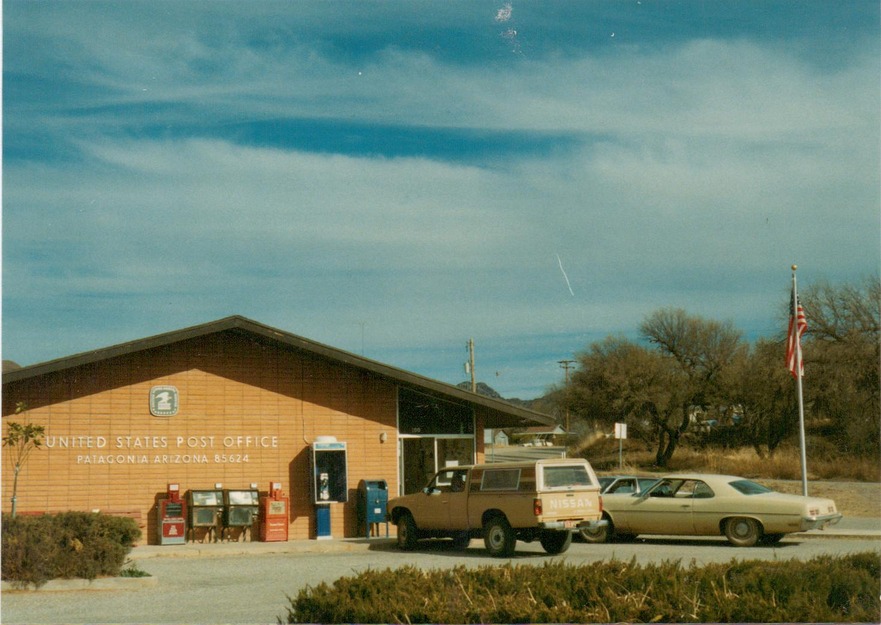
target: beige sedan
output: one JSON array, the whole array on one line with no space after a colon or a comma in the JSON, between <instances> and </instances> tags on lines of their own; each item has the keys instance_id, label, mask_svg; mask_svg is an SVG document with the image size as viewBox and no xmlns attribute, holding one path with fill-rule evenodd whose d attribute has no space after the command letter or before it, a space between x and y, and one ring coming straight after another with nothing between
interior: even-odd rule
<instances>
[{"instance_id":1,"label":"beige sedan","mask_svg":"<svg viewBox=\"0 0 881 625\"><path fill-rule=\"evenodd\" d=\"M775 544L787 533L818 529L838 522L842 518L833 500L780 493L742 477L710 474L682 474L666 475L645 491L637 494L603 494L603 518L608 521L608 525L592 530L583 529L582 534L588 542L606 542L612 539L632 539L638 535L725 536L732 545L746 547L758 544Z\"/></svg>"}]
</instances>

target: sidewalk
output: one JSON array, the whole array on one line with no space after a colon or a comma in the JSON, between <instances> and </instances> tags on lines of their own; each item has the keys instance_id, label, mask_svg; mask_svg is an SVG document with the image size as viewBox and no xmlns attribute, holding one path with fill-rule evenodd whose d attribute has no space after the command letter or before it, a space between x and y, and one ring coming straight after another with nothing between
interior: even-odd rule
<instances>
[{"instance_id":1,"label":"sidewalk","mask_svg":"<svg viewBox=\"0 0 881 625\"><path fill-rule=\"evenodd\" d=\"M146 545L136 546L129 555L129 559L137 560L161 557L178 557L182 558L269 554L292 553L334 553L364 551L379 545L386 545L390 548L395 544L395 538L368 538L327 539L323 540L297 540L276 542L232 541L212 543L191 542L181 545Z\"/></svg>"},{"instance_id":2,"label":"sidewalk","mask_svg":"<svg viewBox=\"0 0 881 625\"><path fill-rule=\"evenodd\" d=\"M144 545L135 547L129 557L133 560L161 557L213 557L245 554L249 555L289 553L333 553L365 551L378 546L392 548L395 543L395 538L376 537L378 538L348 538L317 540L297 540L282 542L227 542L207 543L193 542L182 545ZM837 524L823 530L813 530L788 535L804 539L845 538L881 539L881 518L873 518L845 517Z\"/></svg>"}]
</instances>

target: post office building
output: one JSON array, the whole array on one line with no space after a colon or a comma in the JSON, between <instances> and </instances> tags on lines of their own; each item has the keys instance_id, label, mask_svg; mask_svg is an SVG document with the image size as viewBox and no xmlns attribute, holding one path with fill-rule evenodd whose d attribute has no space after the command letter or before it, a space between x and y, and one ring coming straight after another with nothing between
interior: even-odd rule
<instances>
[{"instance_id":1,"label":"post office building","mask_svg":"<svg viewBox=\"0 0 881 625\"><path fill-rule=\"evenodd\" d=\"M364 534L371 506L365 507L365 493L376 487L393 495L418 491L436 469L484 460L484 430L518 427L555 425L550 417L297 336L238 316L8 371L3 374L3 436L10 422L39 424L45 428L41 446L30 454L18 477L15 506L18 515L88 510L137 518L144 531L142 542L161 543L168 533L183 540L206 539L198 518L215 518L221 531L251 516L238 514L250 505L257 521L274 509L282 540L355 537ZM6 457L2 474L3 512L12 510L13 473ZM163 528L165 512L186 516L185 524ZM277 500L285 505L263 506L264 501ZM178 499L183 504L176 508L165 504Z\"/></svg>"}]
</instances>

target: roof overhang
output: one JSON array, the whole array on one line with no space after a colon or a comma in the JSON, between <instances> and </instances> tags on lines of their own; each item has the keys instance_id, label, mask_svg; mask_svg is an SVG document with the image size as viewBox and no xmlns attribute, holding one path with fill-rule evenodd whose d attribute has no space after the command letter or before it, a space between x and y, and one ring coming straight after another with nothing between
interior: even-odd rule
<instances>
[{"instance_id":1,"label":"roof overhang","mask_svg":"<svg viewBox=\"0 0 881 625\"><path fill-rule=\"evenodd\" d=\"M547 415L513 405L505 401L488 397L445 383L332 347L236 315L199 325L28 366L2 374L4 385L62 371L69 369L209 335L230 331L255 336L290 349L311 354L366 371L400 385L439 396L445 399L482 408L485 416L485 428L492 429L507 427L526 427L534 425L556 425L554 419Z\"/></svg>"}]
</instances>

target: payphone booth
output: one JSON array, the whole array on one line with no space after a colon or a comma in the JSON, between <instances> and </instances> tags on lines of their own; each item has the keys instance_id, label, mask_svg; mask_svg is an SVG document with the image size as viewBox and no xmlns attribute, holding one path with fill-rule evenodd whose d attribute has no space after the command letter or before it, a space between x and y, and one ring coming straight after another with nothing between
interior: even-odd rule
<instances>
[{"instance_id":1,"label":"payphone booth","mask_svg":"<svg viewBox=\"0 0 881 625\"><path fill-rule=\"evenodd\" d=\"M196 534L202 533L202 542L213 538L213 542L218 542L218 531L221 525L224 506L222 488L207 490L188 490L188 533L191 541L195 540Z\"/></svg>"},{"instance_id":2,"label":"payphone booth","mask_svg":"<svg viewBox=\"0 0 881 625\"><path fill-rule=\"evenodd\" d=\"M288 517L289 505L289 498L281 491L281 482L271 482L268 496L260 497L259 520L260 540L264 542L287 541L289 525Z\"/></svg>"},{"instance_id":3,"label":"payphone booth","mask_svg":"<svg viewBox=\"0 0 881 625\"><path fill-rule=\"evenodd\" d=\"M180 498L179 484L167 484L166 498L159 501L157 507L158 519L157 526L159 545L165 545L186 544L186 505Z\"/></svg>"},{"instance_id":4,"label":"payphone booth","mask_svg":"<svg viewBox=\"0 0 881 625\"><path fill-rule=\"evenodd\" d=\"M223 491L224 501L222 538L230 539L233 529L238 528L240 532L238 538L243 541L250 531L257 518L259 509L259 493L255 484L252 488L239 490L233 489L227 489Z\"/></svg>"},{"instance_id":5,"label":"payphone booth","mask_svg":"<svg viewBox=\"0 0 881 625\"><path fill-rule=\"evenodd\" d=\"M332 539L330 503L344 503L348 501L347 456L346 443L337 441L334 437L318 437L312 446L312 460L313 474L312 485L316 510L316 539Z\"/></svg>"}]
</instances>

